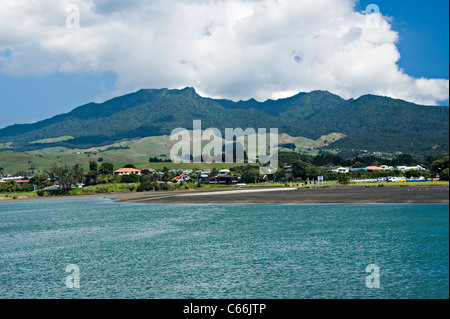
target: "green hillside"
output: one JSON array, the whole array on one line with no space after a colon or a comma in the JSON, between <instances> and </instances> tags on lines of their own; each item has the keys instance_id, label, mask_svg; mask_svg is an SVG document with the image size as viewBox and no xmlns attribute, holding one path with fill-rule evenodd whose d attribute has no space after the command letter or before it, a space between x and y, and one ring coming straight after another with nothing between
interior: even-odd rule
<instances>
[{"instance_id":1,"label":"green hillside","mask_svg":"<svg viewBox=\"0 0 450 319\"><path fill-rule=\"evenodd\" d=\"M165 166L181 168L215 168L219 169L232 167L236 164L200 164L196 163L175 165L171 163L149 163L149 158L170 159L170 151L175 142L170 141L170 136L165 135L129 140L125 140L109 145L84 149L80 148L70 149L58 146L45 148L33 151L20 152L6 151L0 152L0 165L6 173L14 174L21 171L29 171L30 165L30 161L34 163L36 167L40 172L50 168L53 163L60 165L70 165L79 164L87 171L90 161L105 162L115 163L117 169L126 164L133 164L142 169L148 168L161 169ZM345 137L339 134L332 134L322 137L317 140L313 140L301 137L293 137L286 134L279 134L280 151L290 151L282 147L282 145L292 143L299 150L309 153L315 154L315 150L319 149L327 144L323 142L333 141ZM56 145L62 138L57 138L53 140ZM209 141L203 141L203 147Z\"/></svg>"},{"instance_id":2,"label":"green hillside","mask_svg":"<svg viewBox=\"0 0 450 319\"><path fill-rule=\"evenodd\" d=\"M216 100L199 96L192 87L181 90L143 90L113 99L100 104L92 103L77 108L70 112L33 124L16 125L0 129L0 150L10 150L19 152L61 147L71 150L84 149L113 145L120 142L155 136L168 136L173 129L180 127L191 129L193 120L202 120L202 129L214 127L224 132L225 128L278 128L280 133L285 133L291 136L302 137L296 144L303 144L298 150L306 150L319 147L331 149L336 152L357 152L361 150L367 150L371 152L410 153L420 157L449 152L449 108L440 106L424 106L384 97L369 95L357 99L345 100L326 91L316 91L309 93L301 93L290 98L260 102L254 100L234 102L227 100ZM148 148L154 153L167 153L167 147L158 143L146 148L145 152L129 153L131 157L148 156ZM315 141L331 133L338 134L339 138L324 139L318 147Z\"/></svg>"}]
</instances>

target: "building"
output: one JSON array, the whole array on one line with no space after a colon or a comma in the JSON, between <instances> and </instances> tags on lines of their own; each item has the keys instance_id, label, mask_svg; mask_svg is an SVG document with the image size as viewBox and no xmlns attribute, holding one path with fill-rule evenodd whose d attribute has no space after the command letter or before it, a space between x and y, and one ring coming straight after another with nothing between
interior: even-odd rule
<instances>
[{"instance_id":1,"label":"building","mask_svg":"<svg viewBox=\"0 0 450 319\"><path fill-rule=\"evenodd\" d=\"M397 170L402 171L416 170L420 172L426 171L427 169L419 165L415 166L397 166Z\"/></svg>"},{"instance_id":2,"label":"building","mask_svg":"<svg viewBox=\"0 0 450 319\"><path fill-rule=\"evenodd\" d=\"M366 168L370 171L383 171L384 169L380 167L374 166L369 166Z\"/></svg>"},{"instance_id":3,"label":"building","mask_svg":"<svg viewBox=\"0 0 450 319\"><path fill-rule=\"evenodd\" d=\"M238 183L238 178L234 176L228 175L221 175L221 176L201 178L200 183L203 184L215 184L230 185L234 185Z\"/></svg>"},{"instance_id":4,"label":"building","mask_svg":"<svg viewBox=\"0 0 450 319\"><path fill-rule=\"evenodd\" d=\"M115 171L114 170L114 175L122 176L123 175L130 175L132 174L141 175L141 170L136 169L132 168L122 168Z\"/></svg>"},{"instance_id":5,"label":"building","mask_svg":"<svg viewBox=\"0 0 450 319\"><path fill-rule=\"evenodd\" d=\"M173 182L188 182L190 179L189 175L185 174L187 173L182 173L182 174L176 177L171 180Z\"/></svg>"},{"instance_id":6,"label":"building","mask_svg":"<svg viewBox=\"0 0 450 319\"><path fill-rule=\"evenodd\" d=\"M30 180L18 179L8 179L4 180L1 180L0 183L4 183L8 181L13 181L18 184L21 185L25 185L29 184Z\"/></svg>"},{"instance_id":7,"label":"building","mask_svg":"<svg viewBox=\"0 0 450 319\"><path fill-rule=\"evenodd\" d=\"M13 181L20 185L25 185L29 184L31 178L33 178L33 175L27 174L29 175L14 177L9 176L1 179L0 183L3 183L9 181Z\"/></svg>"},{"instance_id":8,"label":"building","mask_svg":"<svg viewBox=\"0 0 450 319\"><path fill-rule=\"evenodd\" d=\"M346 167L340 167L335 170L333 170L333 172L338 173L348 173L350 172L350 168Z\"/></svg>"}]
</instances>

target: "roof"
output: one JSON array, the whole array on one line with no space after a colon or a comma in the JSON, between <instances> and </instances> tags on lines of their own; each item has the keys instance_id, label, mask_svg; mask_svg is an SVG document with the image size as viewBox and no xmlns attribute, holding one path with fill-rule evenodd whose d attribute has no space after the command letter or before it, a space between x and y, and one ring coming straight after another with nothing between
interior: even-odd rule
<instances>
[{"instance_id":1,"label":"roof","mask_svg":"<svg viewBox=\"0 0 450 319\"><path fill-rule=\"evenodd\" d=\"M368 166L367 169L372 170L384 170L382 168L375 166Z\"/></svg>"},{"instance_id":2,"label":"roof","mask_svg":"<svg viewBox=\"0 0 450 319\"><path fill-rule=\"evenodd\" d=\"M28 183L31 181L27 180L9 180L9 181L13 181L17 183ZM3 181L4 180L0 181L0 183L4 183L8 181Z\"/></svg>"},{"instance_id":3,"label":"roof","mask_svg":"<svg viewBox=\"0 0 450 319\"><path fill-rule=\"evenodd\" d=\"M177 180L184 176L185 175L187 174L185 173L182 174L172 179L172 181Z\"/></svg>"},{"instance_id":4,"label":"roof","mask_svg":"<svg viewBox=\"0 0 450 319\"><path fill-rule=\"evenodd\" d=\"M140 172L140 170L132 168L122 168L120 169L119 169L113 172L116 172L114 173L127 172Z\"/></svg>"}]
</instances>

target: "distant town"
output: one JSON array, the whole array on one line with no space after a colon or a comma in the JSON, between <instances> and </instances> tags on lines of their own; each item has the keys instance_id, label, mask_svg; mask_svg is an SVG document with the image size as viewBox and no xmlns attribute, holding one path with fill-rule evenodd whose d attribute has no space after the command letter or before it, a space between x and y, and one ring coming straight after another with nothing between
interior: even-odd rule
<instances>
[{"instance_id":1,"label":"distant town","mask_svg":"<svg viewBox=\"0 0 450 319\"><path fill-rule=\"evenodd\" d=\"M293 183L297 186L302 187L334 185L344 185L360 183L396 183L449 181L449 155L431 157L424 161L417 161L409 155L402 155L391 161L385 160L386 164L381 164L382 159L371 156L346 160L334 155L324 155L314 156L290 153L281 153L280 158L280 166L273 175L260 175L259 164L238 164L234 167L218 169L214 168L179 168L169 161L164 161L162 170L150 167L155 163L155 159L150 158L146 168L139 168L131 163L118 168L112 163L101 163L91 160L88 171L77 164L73 166L59 166L55 164L49 169L36 173L36 167L30 162L30 172L21 172L14 174L7 173L0 167L1 178L0 183L0 193L4 194L13 193L27 192L37 196L48 196L60 194L106 193L113 192L172 190L183 188L190 189L211 186L240 186L285 185ZM350 164L352 165L332 165L333 163ZM379 163L379 165L365 165L368 163Z\"/></svg>"}]
</instances>

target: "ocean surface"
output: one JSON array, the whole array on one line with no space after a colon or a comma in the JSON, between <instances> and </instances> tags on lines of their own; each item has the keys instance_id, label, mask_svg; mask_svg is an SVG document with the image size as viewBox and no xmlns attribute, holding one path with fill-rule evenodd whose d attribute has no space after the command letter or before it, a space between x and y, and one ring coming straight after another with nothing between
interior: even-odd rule
<instances>
[{"instance_id":1,"label":"ocean surface","mask_svg":"<svg viewBox=\"0 0 450 319\"><path fill-rule=\"evenodd\" d=\"M76 198L49 200L0 203L0 298L55 299L117 299L278 299L427 298L449 298L449 204L409 204L289 205L259 204L205 205L137 204L118 203L104 198Z\"/></svg>"}]
</instances>

